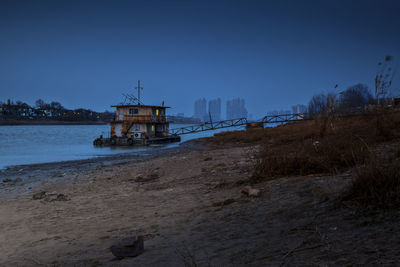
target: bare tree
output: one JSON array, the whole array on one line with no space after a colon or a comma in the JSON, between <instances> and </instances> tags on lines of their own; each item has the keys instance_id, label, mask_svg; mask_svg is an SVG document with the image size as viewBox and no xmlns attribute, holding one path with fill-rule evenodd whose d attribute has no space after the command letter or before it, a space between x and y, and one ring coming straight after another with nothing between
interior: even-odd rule
<instances>
[{"instance_id":1,"label":"bare tree","mask_svg":"<svg viewBox=\"0 0 400 267\"><path fill-rule=\"evenodd\" d=\"M346 90L341 93L340 100L340 107L343 109L350 109L354 108L363 107L373 102L373 97L370 92L368 87L365 85L360 83L346 89Z\"/></svg>"},{"instance_id":2,"label":"bare tree","mask_svg":"<svg viewBox=\"0 0 400 267\"><path fill-rule=\"evenodd\" d=\"M322 93L320 94L314 95L311 99L308 104L308 113L311 115L316 115L324 113L326 111L327 97L325 96L326 95Z\"/></svg>"},{"instance_id":3,"label":"bare tree","mask_svg":"<svg viewBox=\"0 0 400 267\"><path fill-rule=\"evenodd\" d=\"M325 113L329 114L327 115L331 115L336 111L336 107L337 99L336 94L332 93L328 93L328 95L326 97L326 108Z\"/></svg>"},{"instance_id":4,"label":"bare tree","mask_svg":"<svg viewBox=\"0 0 400 267\"><path fill-rule=\"evenodd\" d=\"M375 100L379 103L377 104L381 103L381 99L386 99L389 93L390 88L392 84L393 76L394 78L395 72L391 65L393 58L392 56L386 56L383 62L384 63L380 62L378 64L380 67L376 75L375 80Z\"/></svg>"}]
</instances>

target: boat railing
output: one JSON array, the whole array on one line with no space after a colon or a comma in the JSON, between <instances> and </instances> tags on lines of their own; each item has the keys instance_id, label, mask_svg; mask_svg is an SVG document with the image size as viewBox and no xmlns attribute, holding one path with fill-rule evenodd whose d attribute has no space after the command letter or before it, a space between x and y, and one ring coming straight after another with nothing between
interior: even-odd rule
<instances>
[{"instance_id":1,"label":"boat railing","mask_svg":"<svg viewBox=\"0 0 400 267\"><path fill-rule=\"evenodd\" d=\"M157 115L159 116L153 115L125 115L122 117L117 117L115 121L122 122L122 121L141 122L146 122L165 123L166 121L166 116L164 115Z\"/></svg>"}]
</instances>

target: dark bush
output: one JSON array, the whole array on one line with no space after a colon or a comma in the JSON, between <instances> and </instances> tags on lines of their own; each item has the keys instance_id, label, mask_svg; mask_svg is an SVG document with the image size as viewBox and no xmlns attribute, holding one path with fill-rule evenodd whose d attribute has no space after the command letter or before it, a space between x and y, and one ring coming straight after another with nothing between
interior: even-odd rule
<instances>
[{"instance_id":1,"label":"dark bush","mask_svg":"<svg viewBox=\"0 0 400 267\"><path fill-rule=\"evenodd\" d=\"M374 160L365 166L354 169L354 176L352 184L343 196L343 201L353 201L363 206L369 206L386 209L396 208L400 207L400 166L398 163L386 164L379 164Z\"/></svg>"},{"instance_id":2,"label":"dark bush","mask_svg":"<svg viewBox=\"0 0 400 267\"><path fill-rule=\"evenodd\" d=\"M343 170L356 165L365 163L368 158L369 154L368 148L362 139L356 137L351 135L345 135L340 137L335 135L330 135L318 140L307 139L303 141L299 140L298 144L282 145L276 148L269 147L262 150L258 161L257 161L252 179L254 183L262 180L274 178L282 176L315 174L320 173L337 173Z\"/></svg>"}]
</instances>

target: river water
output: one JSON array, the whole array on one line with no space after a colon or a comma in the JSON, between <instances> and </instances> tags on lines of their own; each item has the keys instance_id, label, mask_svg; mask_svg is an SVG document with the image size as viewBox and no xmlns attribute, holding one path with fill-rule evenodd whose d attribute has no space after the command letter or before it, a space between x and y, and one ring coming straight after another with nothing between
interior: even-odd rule
<instances>
[{"instance_id":1,"label":"river water","mask_svg":"<svg viewBox=\"0 0 400 267\"><path fill-rule=\"evenodd\" d=\"M108 136L110 130L109 125L31 125L27 126L0 126L0 169L10 166L18 165L42 163L84 159L124 153L139 153L142 151L148 151L152 149L160 149L160 146L154 147L94 147L92 144L93 140L102 134L104 137ZM228 129L221 129L216 131L211 131L185 135L182 136L182 142L192 139L202 137L211 136L216 132L225 131ZM189 125L170 124L170 128L177 128ZM161 147L170 147L179 145L179 143L173 143Z\"/></svg>"}]
</instances>

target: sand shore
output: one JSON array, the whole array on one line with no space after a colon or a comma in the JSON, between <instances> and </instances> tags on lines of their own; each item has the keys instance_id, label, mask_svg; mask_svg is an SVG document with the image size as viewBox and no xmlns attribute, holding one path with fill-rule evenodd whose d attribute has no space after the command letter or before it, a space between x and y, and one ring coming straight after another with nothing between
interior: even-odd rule
<instances>
[{"instance_id":1,"label":"sand shore","mask_svg":"<svg viewBox=\"0 0 400 267\"><path fill-rule=\"evenodd\" d=\"M12 185L3 183L0 207L1 266L266 266L291 265L341 266L349 264L374 264L393 265L400 260L397 249L400 245L399 230L389 221L379 225L367 224L363 227L357 227L366 220L351 208L335 207L335 197L351 179L348 172L336 177L315 176L283 178L251 186L261 190L261 197L246 197L240 193L252 171L254 146L213 147L199 140L180 148L142 157L124 156L82 161L18 167L0 173L0 178L10 177ZM137 257L115 260L108 248L120 239L132 235L143 235L145 239L145 252ZM50 199L62 193L65 198L59 201L33 200L32 194L46 191ZM22 181L14 182L18 175Z\"/></svg>"}]
</instances>

